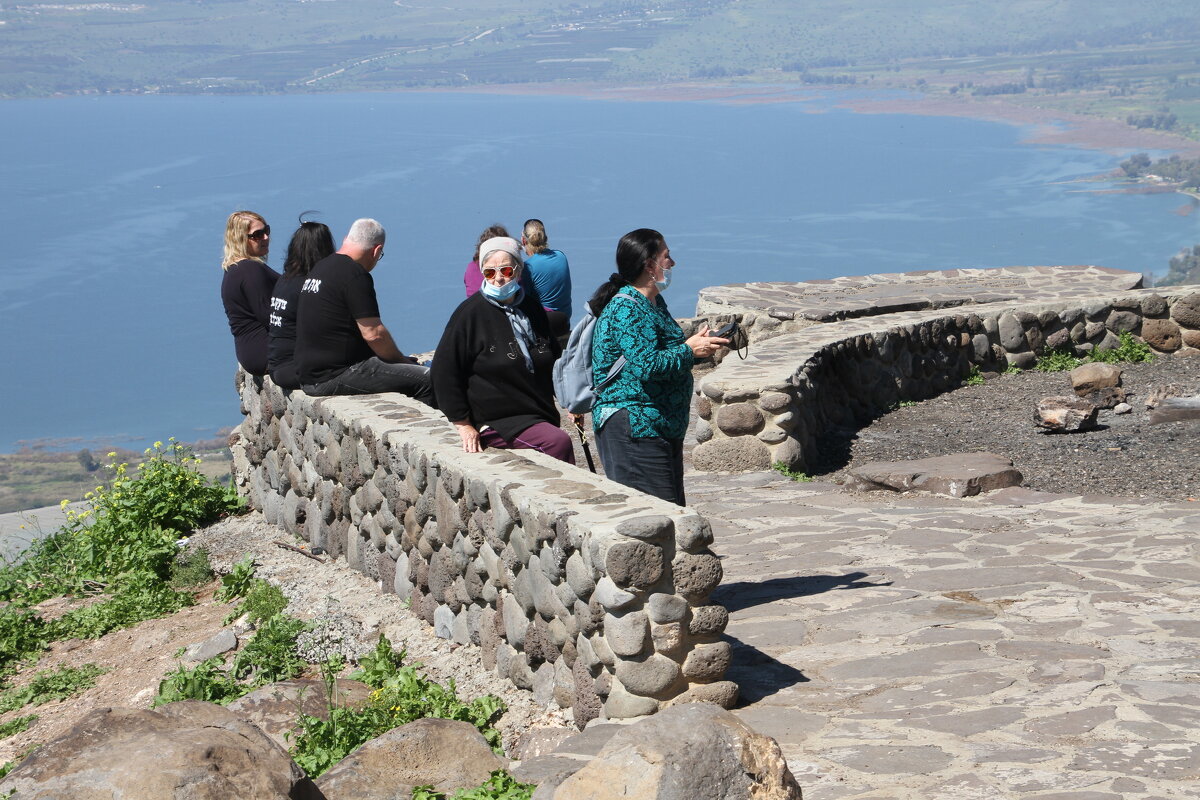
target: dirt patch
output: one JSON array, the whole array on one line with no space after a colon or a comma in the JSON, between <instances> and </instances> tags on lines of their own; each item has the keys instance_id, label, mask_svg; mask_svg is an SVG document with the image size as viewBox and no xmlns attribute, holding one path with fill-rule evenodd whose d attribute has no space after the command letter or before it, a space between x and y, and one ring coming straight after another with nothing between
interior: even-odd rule
<instances>
[{"instance_id":1,"label":"dirt patch","mask_svg":"<svg viewBox=\"0 0 1200 800\"><path fill-rule=\"evenodd\" d=\"M964 452L986 451L1010 458L1022 473L1025 486L1045 492L1143 497L1171 500L1200 499L1200 420L1150 425L1145 400L1154 387L1172 384L1200 393L1200 356L1161 356L1149 364L1122 365L1122 380L1134 411L1124 415L1101 409L1096 430L1069 434L1046 432L1033 424L1034 406L1041 397L1073 394L1068 373L1029 372L1000 376L978 386L966 386L915 405L896 409L833 445L830 454L844 449L821 476L843 481L849 468L873 461L904 461Z\"/></svg>"}]
</instances>

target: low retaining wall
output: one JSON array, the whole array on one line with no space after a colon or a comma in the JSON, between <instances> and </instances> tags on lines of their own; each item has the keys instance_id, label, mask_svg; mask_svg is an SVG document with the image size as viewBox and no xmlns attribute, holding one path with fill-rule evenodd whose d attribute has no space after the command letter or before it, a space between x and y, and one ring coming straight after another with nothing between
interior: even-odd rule
<instances>
[{"instance_id":1,"label":"low retaining wall","mask_svg":"<svg viewBox=\"0 0 1200 800\"><path fill-rule=\"evenodd\" d=\"M239 373L237 385L245 419L232 438L235 476L239 489L264 516L378 581L381 589L411 600L412 609L446 639L480 645L485 666L535 694L540 702L572 708L578 725L598 716L621 718L643 715L686 699L707 699L728 707L737 699L737 685L723 679L730 657L730 644L719 640L729 617L726 609L707 600L723 575L707 521L694 511L669 504L536 452L494 450L468 455L448 423L425 406L398 395L311 398L299 391L286 394L269 381Z\"/></svg>"},{"instance_id":2,"label":"low retaining wall","mask_svg":"<svg viewBox=\"0 0 1200 800\"><path fill-rule=\"evenodd\" d=\"M727 358L700 382L694 468L726 472L760 470L778 461L797 471L810 471L819 464L821 435L833 429L858 429L901 401L924 399L960 385L974 364L985 370L1003 370L1007 365L1030 368L1042 350L1069 347L1080 353L1117 346L1119 333L1130 332L1160 353L1200 349L1200 286L1126 291L1115 295L1065 298L1054 302L994 303L939 310L895 313L816 325L757 342L748 361Z\"/></svg>"}]
</instances>

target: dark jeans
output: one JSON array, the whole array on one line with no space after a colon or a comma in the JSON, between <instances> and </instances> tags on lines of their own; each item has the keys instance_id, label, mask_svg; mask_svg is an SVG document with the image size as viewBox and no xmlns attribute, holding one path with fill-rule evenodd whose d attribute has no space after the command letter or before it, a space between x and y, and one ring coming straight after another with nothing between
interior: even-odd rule
<instances>
[{"instance_id":1,"label":"dark jeans","mask_svg":"<svg viewBox=\"0 0 1200 800\"><path fill-rule=\"evenodd\" d=\"M546 422L538 422L521 432L511 441L507 441L491 428L480 433L481 444L486 448L511 449L533 449L547 454L559 460L574 465L573 445L568 434L561 428Z\"/></svg>"},{"instance_id":2,"label":"dark jeans","mask_svg":"<svg viewBox=\"0 0 1200 800\"><path fill-rule=\"evenodd\" d=\"M375 356L350 367L332 379L316 384L302 385L303 392L312 396L351 395L397 392L410 396L432 407L436 408L428 367L407 363L386 363Z\"/></svg>"},{"instance_id":3,"label":"dark jeans","mask_svg":"<svg viewBox=\"0 0 1200 800\"><path fill-rule=\"evenodd\" d=\"M681 506L685 505L683 478L683 442L656 437L632 438L627 410L620 410L611 416L596 433L596 441L606 476L613 481Z\"/></svg>"}]
</instances>

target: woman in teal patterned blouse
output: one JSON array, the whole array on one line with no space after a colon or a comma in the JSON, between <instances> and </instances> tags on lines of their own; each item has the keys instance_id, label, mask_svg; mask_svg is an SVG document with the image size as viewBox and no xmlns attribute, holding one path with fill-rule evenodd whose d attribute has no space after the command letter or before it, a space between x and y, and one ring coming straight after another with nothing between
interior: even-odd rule
<instances>
[{"instance_id":1,"label":"woman in teal patterned blouse","mask_svg":"<svg viewBox=\"0 0 1200 800\"><path fill-rule=\"evenodd\" d=\"M691 369L696 359L709 356L729 340L708 335L707 325L688 339L668 310L661 294L669 286L674 262L661 232L640 228L621 237L616 250L617 271L597 289L589 303L597 319L592 342L593 379L598 388L593 414L597 443L607 476L614 481L684 506L682 446L688 423L693 383ZM622 355L627 361L615 379L606 385L601 384L613 365Z\"/></svg>"}]
</instances>

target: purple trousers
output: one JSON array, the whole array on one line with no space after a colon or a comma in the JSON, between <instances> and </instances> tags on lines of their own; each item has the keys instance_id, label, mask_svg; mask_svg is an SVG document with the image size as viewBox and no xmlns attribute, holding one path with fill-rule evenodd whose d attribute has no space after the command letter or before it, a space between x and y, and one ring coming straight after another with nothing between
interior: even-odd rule
<instances>
[{"instance_id":1,"label":"purple trousers","mask_svg":"<svg viewBox=\"0 0 1200 800\"><path fill-rule=\"evenodd\" d=\"M574 449L568 434L561 428L546 422L538 422L523 431L510 441L504 439L492 428L480 433L480 442L486 448L492 447L500 449L530 449L537 450L567 463L574 464Z\"/></svg>"}]
</instances>

